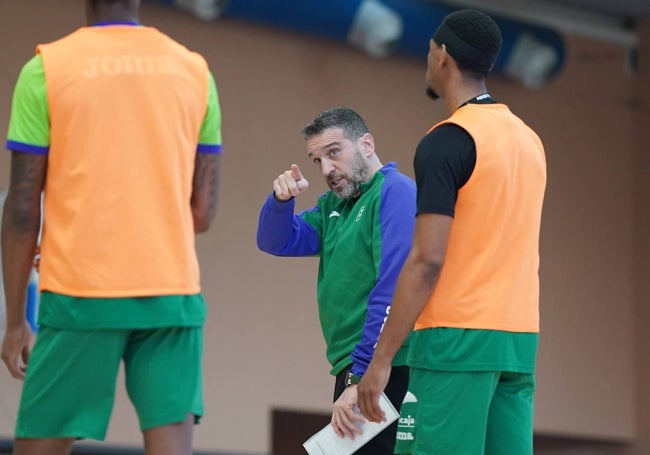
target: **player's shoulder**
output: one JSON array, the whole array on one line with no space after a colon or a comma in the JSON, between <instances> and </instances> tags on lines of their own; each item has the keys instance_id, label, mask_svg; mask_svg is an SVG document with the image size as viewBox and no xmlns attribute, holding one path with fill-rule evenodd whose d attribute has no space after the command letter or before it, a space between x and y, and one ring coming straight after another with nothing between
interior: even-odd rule
<instances>
[{"instance_id":1,"label":"player's shoulder","mask_svg":"<svg viewBox=\"0 0 650 455\"><path fill-rule=\"evenodd\" d=\"M27 75L42 74L44 70L43 61L41 55L37 53L28 60L23 66L20 73L26 73Z\"/></svg>"},{"instance_id":2,"label":"player's shoulder","mask_svg":"<svg viewBox=\"0 0 650 455\"><path fill-rule=\"evenodd\" d=\"M156 33L161 40L165 41L166 45L175 50L180 54L184 54L188 58L196 60L196 61L205 62L205 57L199 52L188 47L188 46L162 31L154 27L149 27L148 25L147 29L152 33Z\"/></svg>"},{"instance_id":3,"label":"player's shoulder","mask_svg":"<svg viewBox=\"0 0 650 455\"><path fill-rule=\"evenodd\" d=\"M17 82L19 84L23 87L31 86L38 87L45 84L45 74L43 61L40 54L36 54L27 61L20 70Z\"/></svg>"},{"instance_id":4,"label":"player's shoulder","mask_svg":"<svg viewBox=\"0 0 650 455\"><path fill-rule=\"evenodd\" d=\"M473 150L475 146L474 140L470 133L463 127L453 122L450 122L441 124L429 132L423 137L418 145L415 158L425 156L429 159L441 159L453 157L463 150Z\"/></svg>"},{"instance_id":5,"label":"player's shoulder","mask_svg":"<svg viewBox=\"0 0 650 455\"><path fill-rule=\"evenodd\" d=\"M450 120L448 120L440 124L429 132L425 137L425 139L441 141L454 140L458 140L463 141L472 139L470 134L463 126Z\"/></svg>"}]
</instances>

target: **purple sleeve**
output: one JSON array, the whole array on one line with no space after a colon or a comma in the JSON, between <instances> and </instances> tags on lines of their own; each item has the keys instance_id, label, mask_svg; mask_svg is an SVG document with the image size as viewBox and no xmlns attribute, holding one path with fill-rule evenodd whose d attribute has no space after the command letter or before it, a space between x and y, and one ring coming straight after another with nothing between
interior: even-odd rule
<instances>
[{"instance_id":1,"label":"purple sleeve","mask_svg":"<svg viewBox=\"0 0 650 455\"><path fill-rule=\"evenodd\" d=\"M377 281L368 298L367 305L367 314L363 329L361 341L355 348L351 354L353 364L351 370L354 375L360 376L364 374L371 359L378 339L389 312L398 276L411 248L416 212L416 185L410 178L395 172L390 181L386 182L382 190L378 222L379 226L376 242L379 250L376 254L379 262Z\"/></svg>"},{"instance_id":2,"label":"purple sleeve","mask_svg":"<svg viewBox=\"0 0 650 455\"><path fill-rule=\"evenodd\" d=\"M313 226L298 215L294 214L295 202L293 198L285 202L277 201L272 192L262 207L259 218L257 233L257 245L260 250L278 256L307 256L319 254L320 248L320 238L318 232Z\"/></svg>"}]
</instances>

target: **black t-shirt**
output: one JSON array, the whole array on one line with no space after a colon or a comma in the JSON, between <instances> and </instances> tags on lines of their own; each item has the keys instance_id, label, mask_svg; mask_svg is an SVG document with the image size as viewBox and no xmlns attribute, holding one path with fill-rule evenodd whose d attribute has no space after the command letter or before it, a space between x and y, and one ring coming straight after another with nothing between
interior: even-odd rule
<instances>
[{"instance_id":1,"label":"black t-shirt","mask_svg":"<svg viewBox=\"0 0 650 455\"><path fill-rule=\"evenodd\" d=\"M469 179L474 169L476 158L475 142L466 130L456 124L443 124L436 128L425 136L420 142L417 147L414 160L415 177L417 186L417 213L433 213L454 216L458 191Z\"/></svg>"},{"instance_id":2,"label":"black t-shirt","mask_svg":"<svg viewBox=\"0 0 650 455\"><path fill-rule=\"evenodd\" d=\"M476 163L476 147L473 139L465 129L455 124L447 123L439 126L425 136L417 146L414 161L414 168L417 187L417 214L424 213L433 213L454 216L458 190L468 181L472 174ZM484 93L464 103L461 107L467 104L494 104L495 102L488 93Z\"/></svg>"}]
</instances>

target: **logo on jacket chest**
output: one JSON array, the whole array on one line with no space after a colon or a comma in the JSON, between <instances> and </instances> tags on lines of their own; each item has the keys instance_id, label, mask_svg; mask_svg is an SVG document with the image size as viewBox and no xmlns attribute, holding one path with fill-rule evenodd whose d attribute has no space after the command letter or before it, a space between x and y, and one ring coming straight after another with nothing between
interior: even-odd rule
<instances>
[{"instance_id":1,"label":"logo on jacket chest","mask_svg":"<svg viewBox=\"0 0 650 455\"><path fill-rule=\"evenodd\" d=\"M339 211L333 210L329 213L328 218L338 218L342 217L346 219L349 219L344 212L343 216L342 214ZM365 205L359 208L355 217L354 221L357 222L361 219L365 211L366 207Z\"/></svg>"},{"instance_id":2,"label":"logo on jacket chest","mask_svg":"<svg viewBox=\"0 0 650 455\"><path fill-rule=\"evenodd\" d=\"M363 206L361 206L356 216L355 221L356 222L358 222L361 218L362 217L364 212L365 212L365 205Z\"/></svg>"}]
</instances>

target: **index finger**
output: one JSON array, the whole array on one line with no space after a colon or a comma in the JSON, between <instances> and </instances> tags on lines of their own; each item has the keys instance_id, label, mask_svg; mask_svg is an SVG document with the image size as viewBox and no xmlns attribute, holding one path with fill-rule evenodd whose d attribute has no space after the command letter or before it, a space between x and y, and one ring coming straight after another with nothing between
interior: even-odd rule
<instances>
[{"instance_id":1,"label":"index finger","mask_svg":"<svg viewBox=\"0 0 650 455\"><path fill-rule=\"evenodd\" d=\"M292 164L291 167L291 174L295 181L298 181L303 179L303 176L298 165L294 164Z\"/></svg>"}]
</instances>

